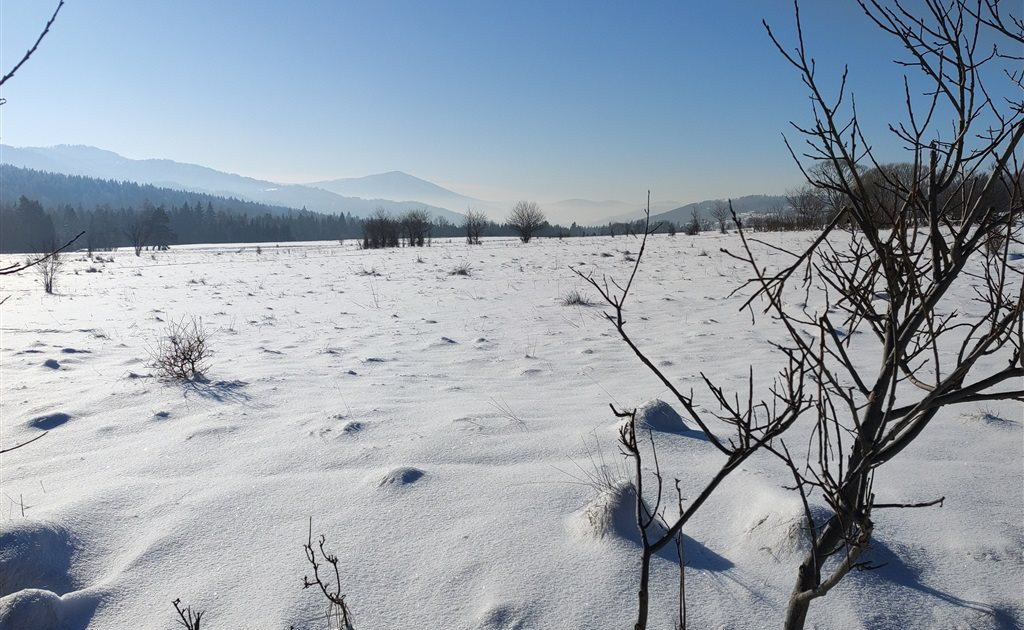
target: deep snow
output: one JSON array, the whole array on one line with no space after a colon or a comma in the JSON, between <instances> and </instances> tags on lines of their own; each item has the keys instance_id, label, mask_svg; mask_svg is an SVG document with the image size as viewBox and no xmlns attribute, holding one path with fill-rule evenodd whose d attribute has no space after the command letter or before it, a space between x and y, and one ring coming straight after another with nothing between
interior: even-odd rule
<instances>
[{"instance_id":1,"label":"deep snow","mask_svg":"<svg viewBox=\"0 0 1024 630\"><path fill-rule=\"evenodd\" d=\"M0 610L9 610L4 628L24 627L14 614L51 615L67 628L171 628L174 624L173 598L205 611L208 628L319 628L323 605L300 581L308 571L302 551L310 520L341 560L344 587L359 629L631 628L638 552L629 527L629 495L609 403L626 408L671 395L630 353L595 307L564 307L559 300L570 288L598 297L568 270L570 264L623 278L639 242L623 237L531 241L488 239L480 246L438 241L430 248L365 251L334 243L178 247L139 258L122 249L98 263L71 253L56 296L44 295L32 271L2 278L1 334L3 447L50 432L34 443L0 458ZM880 501L947 499L942 508L877 512L872 558L884 568L851 575L825 599L811 605L812 628L1014 628L1024 625L1024 533L1022 412L1015 402L947 408L914 445L881 471L874 486ZM742 297L726 297L749 273L718 249L738 246L735 235L653 237L628 310L630 331L663 371L711 405L698 380L702 370L727 385L744 386L749 363L764 384L778 366L767 342L780 334L768 318L737 311ZM768 457L755 457L729 479L686 529L690 628L777 628L799 563L798 498L781 487L790 480L783 466ZM201 316L215 353L205 383L186 385L157 379L149 357L168 321ZM682 479L684 494L695 495L720 464L722 456L694 432L672 430L671 410L655 406L651 418L665 475ZM653 628L671 628L677 573L670 555L656 560ZM449 273L464 261L472 267L469 277ZM771 239L805 242L808 234L786 234ZM956 293L969 309L969 286Z\"/></svg>"}]
</instances>

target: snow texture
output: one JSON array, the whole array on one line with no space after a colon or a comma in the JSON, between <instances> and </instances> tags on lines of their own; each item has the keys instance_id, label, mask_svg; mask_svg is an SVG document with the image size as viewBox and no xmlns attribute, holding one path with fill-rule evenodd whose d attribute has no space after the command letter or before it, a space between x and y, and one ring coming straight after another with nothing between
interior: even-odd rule
<instances>
[{"instance_id":1,"label":"snow texture","mask_svg":"<svg viewBox=\"0 0 1024 630\"><path fill-rule=\"evenodd\" d=\"M631 354L597 308L562 306L566 291L587 289L568 267L624 279L632 267L621 250L637 251L637 241L622 237L555 240L486 239L480 246L438 240L429 248L362 251L335 243L187 246L137 257L122 249L94 260L70 253L56 296L44 295L34 273L3 277L0 421L4 448L49 432L37 442L2 455L0 509L0 628L173 628L173 598L206 613L209 628L322 628L323 601L300 581L310 571L302 551L310 527L339 558L342 582L359 629L580 629L632 627L639 554L632 484L616 445L618 421L608 410L639 407L643 449L653 437L675 510L673 479L680 478L684 503L693 500L724 459L680 411L671 393ZM851 629L1016 628L1024 626L1024 523L1021 405L993 402L942 410L917 441L879 472L873 489L880 502L921 501L946 496L943 508L878 511L870 560L882 568L853 574L811 609L810 627ZM746 294L728 297L750 272L718 249L739 247L736 235L654 236L627 309L627 327L655 365L710 414L718 410L700 375L745 395L751 365L756 392L766 392L779 362L770 344L784 335L775 321L737 310ZM684 529L690 628L779 627L804 545L801 505L785 467L768 455L751 458L725 482ZM192 316L202 318L214 354L203 382L183 383L160 379L149 358L168 322ZM653 560L651 628L672 628L678 573L673 546L668 546ZM871 335L854 335L849 348L855 361L871 364ZM789 250L808 242L808 233L764 236ZM953 289L961 313L978 308L967 285ZM780 265L783 254L755 244L764 264ZM807 442L805 423L786 440L792 449ZM461 263L472 266L471 277L448 275ZM1007 357L995 355L982 366L1002 366Z\"/></svg>"}]
</instances>

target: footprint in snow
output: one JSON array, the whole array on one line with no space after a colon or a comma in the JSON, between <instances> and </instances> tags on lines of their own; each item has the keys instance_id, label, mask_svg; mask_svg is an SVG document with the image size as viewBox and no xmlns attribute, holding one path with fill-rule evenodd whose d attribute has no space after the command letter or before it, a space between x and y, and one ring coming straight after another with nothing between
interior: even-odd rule
<instances>
[{"instance_id":1,"label":"footprint in snow","mask_svg":"<svg viewBox=\"0 0 1024 630\"><path fill-rule=\"evenodd\" d=\"M44 367L56 370L60 368L60 364L57 360L53 359L47 359L43 364Z\"/></svg>"}]
</instances>

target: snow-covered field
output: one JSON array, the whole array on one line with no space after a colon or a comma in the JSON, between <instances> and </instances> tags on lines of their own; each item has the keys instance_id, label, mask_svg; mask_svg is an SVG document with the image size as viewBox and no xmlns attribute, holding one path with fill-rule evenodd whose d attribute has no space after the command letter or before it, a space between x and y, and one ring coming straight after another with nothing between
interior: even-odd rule
<instances>
[{"instance_id":1,"label":"snow-covered field","mask_svg":"<svg viewBox=\"0 0 1024 630\"><path fill-rule=\"evenodd\" d=\"M570 264L624 278L639 242L619 237L519 242L494 238L477 247L441 241L428 248L366 251L331 243L179 247L139 258L122 249L103 263L72 254L54 296L44 295L34 272L3 277L2 336L2 437L4 449L49 430L47 436L0 458L0 596L30 587L55 591L66 628L172 628L174 598L206 611L203 628L322 628L322 601L302 584L309 519L339 558L357 629L583 629L632 627L639 552L625 532L629 515L590 478L604 462L609 478L624 477L609 402L625 408L670 395L632 355L595 307L563 306L559 299L572 289L598 297L569 271ZM810 610L814 628L1014 628L1024 626L1024 446L1019 403L993 403L944 410L917 442L879 472L874 488L880 502L946 499L943 508L878 511L872 558L884 568L852 575ZM698 380L702 370L727 385L743 386L750 363L763 384L778 367L767 341L780 334L768 318L737 311L742 299L726 297L749 273L718 249L738 246L735 235L653 237L628 312L634 337L670 377L711 405ZM690 628L779 628L800 555L795 530L800 508L783 465L767 456L754 458L728 480L686 529ZM170 320L201 316L215 353L204 384L188 385L157 379L149 355ZM668 478L678 477L691 499L720 465L723 456L693 434L657 433L659 455ZM653 628L671 628L677 576L673 552L655 561ZM771 236L780 241L808 241L807 233ZM450 275L462 262L470 264L470 276ZM969 287L956 293L969 309Z\"/></svg>"}]
</instances>

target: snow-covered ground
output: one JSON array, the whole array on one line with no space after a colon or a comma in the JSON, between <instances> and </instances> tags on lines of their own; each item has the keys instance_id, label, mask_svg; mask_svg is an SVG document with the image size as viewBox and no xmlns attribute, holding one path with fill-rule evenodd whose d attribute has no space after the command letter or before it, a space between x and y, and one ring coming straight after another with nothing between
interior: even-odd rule
<instances>
[{"instance_id":1,"label":"snow-covered ground","mask_svg":"<svg viewBox=\"0 0 1024 630\"><path fill-rule=\"evenodd\" d=\"M330 243L180 247L139 258L122 249L102 263L72 253L54 296L44 295L34 272L3 277L1 438L5 449L49 429L48 435L0 458L0 595L35 587L64 596L51 604L68 628L171 628L174 624L173 598L206 611L203 628L320 628L323 603L302 585L309 520L339 558L357 629L623 629L632 625L639 554L615 496L590 480L603 463L611 484L624 475L609 403L629 408L670 393L633 357L595 307L561 305L560 298L574 288L596 299L568 265L624 278L639 242L623 237L531 241L488 239L480 247L441 241L428 248L366 251ZM945 410L913 446L881 470L874 485L880 501L920 501L946 496L942 508L878 511L872 559L885 567L853 575L811 608L812 628L1015 628L1024 625L1024 450L1019 403L993 403ZM729 294L749 273L718 249L738 245L735 235L654 236L627 313L633 336L667 374L710 406L699 372L742 388L750 363L763 383L778 365L767 342L780 334L766 316L753 323ZM781 487L790 480L782 464L766 456L753 458L729 479L686 529L690 628L778 628L799 560L797 496ZM169 321L201 316L215 353L204 384L186 385L157 379L149 357ZM722 462L722 455L692 434L656 433L666 477L677 477L691 499ZM656 559L653 628L671 628L677 576L672 553ZM793 245L809 234L772 235ZM470 264L470 276L450 275L462 262ZM969 308L969 287L956 293Z\"/></svg>"}]
</instances>

